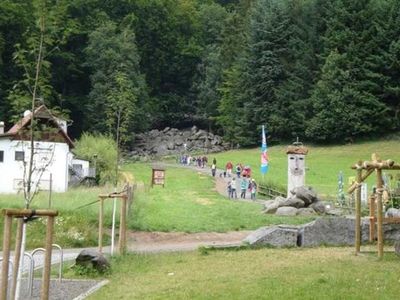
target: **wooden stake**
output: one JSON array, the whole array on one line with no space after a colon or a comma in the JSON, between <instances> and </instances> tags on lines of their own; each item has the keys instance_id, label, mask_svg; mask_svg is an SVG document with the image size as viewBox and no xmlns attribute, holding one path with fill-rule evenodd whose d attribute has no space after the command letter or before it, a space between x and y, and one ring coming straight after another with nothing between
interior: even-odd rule
<instances>
[{"instance_id":1,"label":"wooden stake","mask_svg":"<svg viewBox=\"0 0 400 300\"><path fill-rule=\"evenodd\" d=\"M13 269L12 286L10 296L11 299L14 299L15 297L16 292L17 280L21 255L22 236L23 230L23 218L18 218L17 223L17 228L15 246L15 252Z\"/></svg>"},{"instance_id":2,"label":"wooden stake","mask_svg":"<svg viewBox=\"0 0 400 300\"><path fill-rule=\"evenodd\" d=\"M356 255L360 252L361 240L361 231L360 227L361 221L361 191L362 173L362 169L357 169L356 184L357 182L355 205L356 203L356 209L355 230L355 255Z\"/></svg>"},{"instance_id":3,"label":"wooden stake","mask_svg":"<svg viewBox=\"0 0 400 300\"><path fill-rule=\"evenodd\" d=\"M8 282L8 274L9 268L10 250L11 236L12 224L12 217L7 215L6 214L4 219L3 248L3 253L2 270L0 300L7 300Z\"/></svg>"},{"instance_id":4,"label":"wooden stake","mask_svg":"<svg viewBox=\"0 0 400 300\"><path fill-rule=\"evenodd\" d=\"M122 201L121 205L120 218L120 225L119 244L119 252L120 254L124 254L126 249L126 225L127 205L127 195L126 195L120 200Z\"/></svg>"},{"instance_id":5,"label":"wooden stake","mask_svg":"<svg viewBox=\"0 0 400 300\"><path fill-rule=\"evenodd\" d=\"M383 232L383 226L382 221L383 215L382 194L383 181L382 176L382 170L380 169L376 169L377 177L377 227L378 247L378 258L382 259L383 255L383 245L384 241Z\"/></svg>"},{"instance_id":6,"label":"wooden stake","mask_svg":"<svg viewBox=\"0 0 400 300\"><path fill-rule=\"evenodd\" d=\"M101 196L100 198L99 216L99 233L98 250L101 254L102 252L102 247L103 229L103 225L104 205L104 200Z\"/></svg>"},{"instance_id":7,"label":"wooden stake","mask_svg":"<svg viewBox=\"0 0 400 300\"><path fill-rule=\"evenodd\" d=\"M51 271L51 261L52 251L53 233L54 217L52 216L48 216L47 219L46 240L46 241L45 250L46 248L44 265L43 271L42 284L41 299L44 300L48 300L49 298L50 275Z\"/></svg>"},{"instance_id":8,"label":"wooden stake","mask_svg":"<svg viewBox=\"0 0 400 300\"><path fill-rule=\"evenodd\" d=\"M371 195L369 199L370 205L370 214L369 223L370 221L369 228L369 241L372 242L375 240L375 230L376 212L376 205L375 196Z\"/></svg>"}]
</instances>

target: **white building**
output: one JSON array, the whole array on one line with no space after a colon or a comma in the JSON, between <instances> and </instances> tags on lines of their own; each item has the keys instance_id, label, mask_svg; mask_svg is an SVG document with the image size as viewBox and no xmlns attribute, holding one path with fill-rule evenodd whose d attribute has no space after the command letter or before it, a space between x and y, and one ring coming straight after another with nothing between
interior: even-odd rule
<instances>
[{"instance_id":1,"label":"white building","mask_svg":"<svg viewBox=\"0 0 400 300\"><path fill-rule=\"evenodd\" d=\"M41 190L47 190L51 187L54 192L64 192L68 189L69 171L69 166L72 166L73 157L71 150L74 146L72 141L67 134L65 123L54 117L46 107L43 105L35 110L35 119L40 129L34 134L35 138L34 145L34 170L31 182L33 187L38 185ZM29 130L32 116L31 111L26 111L22 119L6 132L4 132L4 123L0 121L0 193L16 193L23 190L24 177L26 181L31 151L29 138L30 134Z\"/></svg>"}]
</instances>

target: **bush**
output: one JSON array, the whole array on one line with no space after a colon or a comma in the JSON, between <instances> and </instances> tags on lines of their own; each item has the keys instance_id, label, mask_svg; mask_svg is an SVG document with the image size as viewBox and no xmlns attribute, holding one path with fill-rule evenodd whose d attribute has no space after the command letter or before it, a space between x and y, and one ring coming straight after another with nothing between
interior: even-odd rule
<instances>
[{"instance_id":1,"label":"bush","mask_svg":"<svg viewBox=\"0 0 400 300\"><path fill-rule=\"evenodd\" d=\"M95 135L84 133L80 139L75 145L74 151L79 158L85 159L90 161L96 164L96 172L100 183L104 184L108 182L115 182L115 168L117 157L117 147L115 141L111 138L107 136L100 134Z\"/></svg>"}]
</instances>

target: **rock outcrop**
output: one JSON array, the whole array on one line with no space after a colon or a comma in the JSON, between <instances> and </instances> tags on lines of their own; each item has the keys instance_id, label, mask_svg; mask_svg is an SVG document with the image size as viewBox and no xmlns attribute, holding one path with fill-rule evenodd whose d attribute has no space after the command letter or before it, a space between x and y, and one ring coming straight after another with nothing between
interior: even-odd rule
<instances>
[{"instance_id":1,"label":"rock outcrop","mask_svg":"<svg viewBox=\"0 0 400 300\"><path fill-rule=\"evenodd\" d=\"M169 155L178 155L191 152L213 153L223 151L228 149L229 145L223 142L222 137L218 136L194 126L190 129L180 130L168 127L161 131L156 129L148 132L136 135L132 146L132 150L129 154L131 158L150 157L157 157Z\"/></svg>"}]
</instances>

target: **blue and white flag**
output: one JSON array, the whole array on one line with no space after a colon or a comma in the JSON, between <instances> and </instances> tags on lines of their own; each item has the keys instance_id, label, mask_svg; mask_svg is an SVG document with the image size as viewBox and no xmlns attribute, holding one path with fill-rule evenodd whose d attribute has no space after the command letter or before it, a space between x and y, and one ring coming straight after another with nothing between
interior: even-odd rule
<instances>
[{"instance_id":1,"label":"blue and white flag","mask_svg":"<svg viewBox=\"0 0 400 300\"><path fill-rule=\"evenodd\" d=\"M262 136L261 155L261 172L264 176L265 173L267 173L269 167L268 166L269 161L268 157L267 148L266 138L264 125L262 125Z\"/></svg>"}]
</instances>

